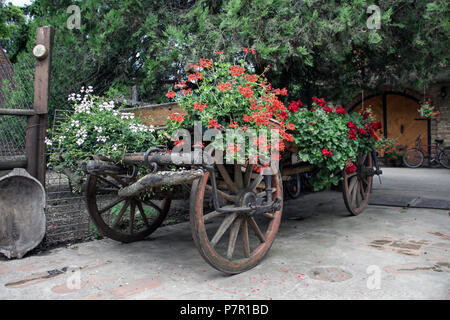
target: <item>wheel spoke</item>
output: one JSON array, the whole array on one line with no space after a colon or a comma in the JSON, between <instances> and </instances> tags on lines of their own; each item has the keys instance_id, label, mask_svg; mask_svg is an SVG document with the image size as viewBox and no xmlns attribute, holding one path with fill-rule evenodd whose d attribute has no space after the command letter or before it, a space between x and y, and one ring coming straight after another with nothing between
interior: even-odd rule
<instances>
[{"instance_id":1,"label":"wheel spoke","mask_svg":"<svg viewBox=\"0 0 450 320\"><path fill-rule=\"evenodd\" d=\"M357 177L355 177L349 180L350 181L348 189L349 194L352 194L357 181Z\"/></svg>"},{"instance_id":2,"label":"wheel spoke","mask_svg":"<svg viewBox=\"0 0 450 320\"><path fill-rule=\"evenodd\" d=\"M248 164L246 168L246 170L244 178L244 187L248 187L250 182L253 170L255 166L254 164Z\"/></svg>"},{"instance_id":3,"label":"wheel spoke","mask_svg":"<svg viewBox=\"0 0 450 320\"><path fill-rule=\"evenodd\" d=\"M203 219L205 223L223 214L221 212L213 211L203 216Z\"/></svg>"},{"instance_id":4,"label":"wheel spoke","mask_svg":"<svg viewBox=\"0 0 450 320\"><path fill-rule=\"evenodd\" d=\"M129 234L133 234L134 223L135 213L136 204L133 202L131 202L130 213L129 231Z\"/></svg>"},{"instance_id":5,"label":"wheel spoke","mask_svg":"<svg viewBox=\"0 0 450 320\"><path fill-rule=\"evenodd\" d=\"M250 257L250 248L248 232L248 226L247 219L244 218L242 222L242 233L243 247L244 255L246 258Z\"/></svg>"},{"instance_id":6,"label":"wheel spoke","mask_svg":"<svg viewBox=\"0 0 450 320\"><path fill-rule=\"evenodd\" d=\"M147 218L143 207L141 202L139 201L136 202L139 210L140 214L141 215L145 225L148 227L150 227L149 223Z\"/></svg>"},{"instance_id":7,"label":"wheel spoke","mask_svg":"<svg viewBox=\"0 0 450 320\"><path fill-rule=\"evenodd\" d=\"M213 247L220 241L220 240L224 234L231 225L235 219L237 215L236 213L231 213L230 215L226 216L216 233L211 241L212 248Z\"/></svg>"},{"instance_id":8,"label":"wheel spoke","mask_svg":"<svg viewBox=\"0 0 450 320\"><path fill-rule=\"evenodd\" d=\"M120 186L117 185L111 181L108 180L100 176L96 176L98 180L100 180L116 188L117 190L120 189Z\"/></svg>"},{"instance_id":9,"label":"wheel spoke","mask_svg":"<svg viewBox=\"0 0 450 320\"><path fill-rule=\"evenodd\" d=\"M159 212L163 211L162 210L161 208L150 200L139 200L141 201L145 204L152 207L158 211Z\"/></svg>"},{"instance_id":10,"label":"wheel spoke","mask_svg":"<svg viewBox=\"0 0 450 320\"><path fill-rule=\"evenodd\" d=\"M350 193L352 198L351 203L356 207L357 207L356 198L357 192L355 192L355 190L356 186L355 188L356 183L357 179L352 179L355 180L356 180L354 184L353 185L352 192Z\"/></svg>"},{"instance_id":11,"label":"wheel spoke","mask_svg":"<svg viewBox=\"0 0 450 320\"><path fill-rule=\"evenodd\" d=\"M365 197L365 190L363 186L363 183L360 179L359 183L360 187L360 190L359 188L362 197L362 201Z\"/></svg>"},{"instance_id":12,"label":"wheel spoke","mask_svg":"<svg viewBox=\"0 0 450 320\"><path fill-rule=\"evenodd\" d=\"M248 221L250 225L254 231L259 240L263 243L266 241L264 236L256 222L253 217L248 217Z\"/></svg>"},{"instance_id":13,"label":"wheel spoke","mask_svg":"<svg viewBox=\"0 0 450 320\"><path fill-rule=\"evenodd\" d=\"M236 164L234 169L234 182L238 189L242 189L244 186L242 171L242 165L240 164Z\"/></svg>"},{"instance_id":14,"label":"wheel spoke","mask_svg":"<svg viewBox=\"0 0 450 320\"><path fill-rule=\"evenodd\" d=\"M231 192L232 192L236 194L240 191L238 189L231 179L226 169L223 164L217 164L217 167L225 183Z\"/></svg>"},{"instance_id":15,"label":"wheel spoke","mask_svg":"<svg viewBox=\"0 0 450 320\"><path fill-rule=\"evenodd\" d=\"M264 176L261 174L259 174L251 184L249 188L251 191L255 191L255 190L261 182L263 180Z\"/></svg>"},{"instance_id":16,"label":"wheel spoke","mask_svg":"<svg viewBox=\"0 0 450 320\"><path fill-rule=\"evenodd\" d=\"M102 209L98 211L100 213L98 214L103 214L105 212L109 210L121 202L125 200L125 198L121 198L117 199Z\"/></svg>"},{"instance_id":17,"label":"wheel spoke","mask_svg":"<svg viewBox=\"0 0 450 320\"><path fill-rule=\"evenodd\" d=\"M236 242L240 227L242 219L238 218L239 219L235 219L230 231L230 235L227 253L227 258L231 260L235 249Z\"/></svg>"},{"instance_id":18,"label":"wheel spoke","mask_svg":"<svg viewBox=\"0 0 450 320\"><path fill-rule=\"evenodd\" d=\"M118 225L127 209L130 203L128 202L130 201L126 201L119 213L114 222L113 223L112 228L114 228Z\"/></svg>"},{"instance_id":19,"label":"wheel spoke","mask_svg":"<svg viewBox=\"0 0 450 320\"><path fill-rule=\"evenodd\" d=\"M356 204L355 202L356 207L359 207L362 202L361 194L360 189L360 185L359 181L358 181L355 192L356 194Z\"/></svg>"},{"instance_id":20,"label":"wheel spoke","mask_svg":"<svg viewBox=\"0 0 450 320\"><path fill-rule=\"evenodd\" d=\"M218 190L217 191L217 195L223 198L224 199L234 203L236 201L236 197L232 195L230 195L222 191ZM212 187L210 185L206 185L205 188L207 190L210 192L212 192Z\"/></svg>"}]
</instances>

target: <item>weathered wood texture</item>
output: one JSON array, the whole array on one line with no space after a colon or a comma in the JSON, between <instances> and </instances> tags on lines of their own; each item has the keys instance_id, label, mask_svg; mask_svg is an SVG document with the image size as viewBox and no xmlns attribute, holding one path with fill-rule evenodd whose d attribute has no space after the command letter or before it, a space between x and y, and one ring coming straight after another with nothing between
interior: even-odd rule
<instances>
[{"instance_id":1,"label":"weathered wood texture","mask_svg":"<svg viewBox=\"0 0 450 320\"><path fill-rule=\"evenodd\" d=\"M168 118L170 114L175 113L186 114L186 112L179 106L175 103L169 103L167 104L163 104L151 105L140 107L125 109L125 111L134 113L136 117L140 119L144 124L148 125L152 125L158 127L165 126Z\"/></svg>"},{"instance_id":2,"label":"weathered wood texture","mask_svg":"<svg viewBox=\"0 0 450 320\"><path fill-rule=\"evenodd\" d=\"M33 110L19 109L4 109L0 108L0 115L5 115L24 116L31 116L36 114L37 113Z\"/></svg>"},{"instance_id":3,"label":"weathered wood texture","mask_svg":"<svg viewBox=\"0 0 450 320\"><path fill-rule=\"evenodd\" d=\"M25 169L20 168L16 168L9 174L0 178L0 252L9 258L22 258L29 251L35 248L42 240L45 234L46 219L44 210L46 202L46 193L41 183L36 179L27 173Z\"/></svg>"},{"instance_id":4,"label":"weathered wood texture","mask_svg":"<svg viewBox=\"0 0 450 320\"><path fill-rule=\"evenodd\" d=\"M36 115L29 117L27 125L26 149L27 161L27 169L30 174L35 177L45 186L46 158L46 150L44 141L46 134L48 118L48 104L49 98L52 52L54 36L54 31L52 27L46 26L37 29L37 41L36 45L44 45L47 51L47 55L42 59L36 59L36 64L34 86L34 110Z\"/></svg>"},{"instance_id":5,"label":"weathered wood texture","mask_svg":"<svg viewBox=\"0 0 450 320\"><path fill-rule=\"evenodd\" d=\"M27 162L26 156L24 155L20 155L18 156L0 156L0 170L8 170L16 168L26 168Z\"/></svg>"},{"instance_id":6,"label":"weathered wood texture","mask_svg":"<svg viewBox=\"0 0 450 320\"><path fill-rule=\"evenodd\" d=\"M117 194L121 197L128 197L136 195L145 190L154 187L159 187L169 185L177 185L185 183L190 183L194 180L202 176L205 173L199 169L197 170L169 171L161 171L156 173L152 173L145 176L133 184L119 190Z\"/></svg>"}]
</instances>

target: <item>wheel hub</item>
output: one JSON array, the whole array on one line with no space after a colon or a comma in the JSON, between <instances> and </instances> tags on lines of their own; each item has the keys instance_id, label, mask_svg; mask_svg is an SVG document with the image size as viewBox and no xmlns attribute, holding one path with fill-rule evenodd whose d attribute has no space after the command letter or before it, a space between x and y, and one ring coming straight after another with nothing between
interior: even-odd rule
<instances>
[{"instance_id":1,"label":"wheel hub","mask_svg":"<svg viewBox=\"0 0 450 320\"><path fill-rule=\"evenodd\" d=\"M242 207L248 207L255 206L257 203L257 197L255 193L249 190L243 190L238 196L236 201L236 205Z\"/></svg>"}]
</instances>

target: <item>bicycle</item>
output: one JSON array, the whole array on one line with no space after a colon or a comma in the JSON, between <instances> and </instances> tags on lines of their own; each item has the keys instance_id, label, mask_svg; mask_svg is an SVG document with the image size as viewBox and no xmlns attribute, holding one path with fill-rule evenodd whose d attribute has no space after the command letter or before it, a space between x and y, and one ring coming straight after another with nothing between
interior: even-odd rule
<instances>
[{"instance_id":1,"label":"bicycle","mask_svg":"<svg viewBox=\"0 0 450 320\"><path fill-rule=\"evenodd\" d=\"M404 154L402 159L405 166L411 168L417 168L423 165L425 157L421 140L421 135L419 135L416 140L416 144L415 147L408 149ZM442 148L439 146L445 141L442 139L435 139L435 144L431 145L431 149L436 149L435 154L438 156L432 156L433 152L430 153L432 154L426 157L430 159L430 163L438 163L442 166L446 168L450 168L450 147ZM426 149L428 149L428 145L425 145Z\"/></svg>"}]
</instances>

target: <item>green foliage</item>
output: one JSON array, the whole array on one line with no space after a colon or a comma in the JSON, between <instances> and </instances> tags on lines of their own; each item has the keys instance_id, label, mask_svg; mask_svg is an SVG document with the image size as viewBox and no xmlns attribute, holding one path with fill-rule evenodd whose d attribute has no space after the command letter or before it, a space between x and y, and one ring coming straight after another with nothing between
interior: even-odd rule
<instances>
[{"instance_id":1,"label":"green foliage","mask_svg":"<svg viewBox=\"0 0 450 320\"><path fill-rule=\"evenodd\" d=\"M375 3L381 8L381 30L368 30L366 23L370 15L365 11L374 2L363 0L325 1L272 0L268 1L208 1L204 0L190 1L87 0L74 2L81 8L81 30L69 30L66 25L69 14L65 11L74 1L37 0L24 11L31 17L24 30L14 33L13 42L7 42L8 53L18 57L17 50L30 52L34 44L36 26L51 25L56 28L55 52L68 52L54 57L55 74L52 80L59 97L65 98L73 89L68 84L95 86L98 95L112 87L139 85L140 100L161 103L170 85L186 76L185 66L191 62L210 57L215 50L223 50L225 58L230 61L242 47L253 47L260 52L251 59L257 73L260 74L269 63L272 67L268 75L275 87L287 87L291 97L305 97L308 103L313 95L325 96L331 100L347 99L362 88L375 90L386 83L416 86L428 83L437 72L448 69L449 53L449 5L447 0L421 0L417 1L393 0L382 0ZM65 106L62 99L58 99L57 107Z\"/></svg>"},{"instance_id":2,"label":"green foliage","mask_svg":"<svg viewBox=\"0 0 450 320\"><path fill-rule=\"evenodd\" d=\"M292 110L287 120L295 125L294 139L294 143L298 148L298 154L301 160L315 166L315 172L312 181L312 185L316 191L335 185L339 182L340 178L339 174L356 160L358 155L366 153L373 149L377 138L374 133L380 126L372 122L374 118L369 116L370 110L365 110L365 117L358 113L347 114L343 108L339 107L334 110L326 106L324 101L319 99L315 100L310 110L301 107L298 111ZM355 130L352 137L352 130Z\"/></svg>"},{"instance_id":3,"label":"green foliage","mask_svg":"<svg viewBox=\"0 0 450 320\"><path fill-rule=\"evenodd\" d=\"M47 145L52 145L56 151L62 150L62 154L52 154L50 161L50 166L60 166L65 167L79 174L84 175L83 168L79 163L91 159L93 155L106 157L117 163L122 159L125 153L138 152L144 152L149 148L158 144L154 134L154 128L143 125L139 120L134 119L134 114L125 112L115 106L114 102L92 95L89 87L86 91L83 87L79 95L72 94L68 99L74 102L74 112L58 127L49 130L48 135L53 138L46 140Z\"/></svg>"},{"instance_id":4,"label":"green foliage","mask_svg":"<svg viewBox=\"0 0 450 320\"><path fill-rule=\"evenodd\" d=\"M6 0L0 0L0 39L8 39L12 37L16 32L19 28L19 25L24 23L25 17L19 7L15 6L10 3L6 4Z\"/></svg>"}]
</instances>

